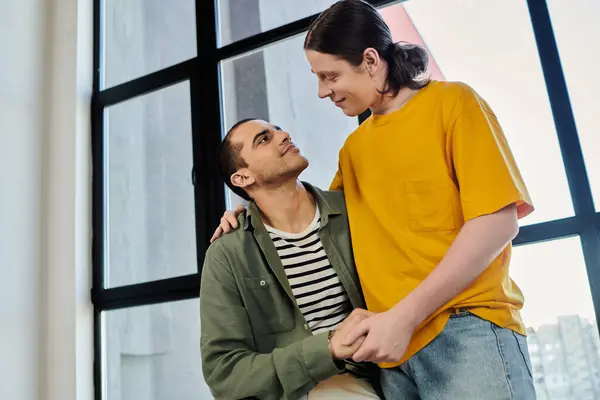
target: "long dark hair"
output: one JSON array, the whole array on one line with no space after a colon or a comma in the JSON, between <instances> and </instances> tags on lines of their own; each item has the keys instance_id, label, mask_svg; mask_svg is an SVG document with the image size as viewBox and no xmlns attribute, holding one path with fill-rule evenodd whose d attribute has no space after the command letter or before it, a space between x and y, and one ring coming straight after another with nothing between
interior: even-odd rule
<instances>
[{"instance_id":1,"label":"long dark hair","mask_svg":"<svg viewBox=\"0 0 600 400\"><path fill-rule=\"evenodd\" d=\"M364 50L368 48L374 48L387 63L388 68L387 84L383 94L392 93L395 97L401 89L406 88L417 90L422 88L429 83L429 79L421 76L427 70L428 60L428 53L421 47L416 45L403 42L394 43L390 30L380 14L374 7L362 0L340 0L327 9L311 24L304 43L304 49L337 56L358 67L362 62Z\"/></svg>"}]
</instances>

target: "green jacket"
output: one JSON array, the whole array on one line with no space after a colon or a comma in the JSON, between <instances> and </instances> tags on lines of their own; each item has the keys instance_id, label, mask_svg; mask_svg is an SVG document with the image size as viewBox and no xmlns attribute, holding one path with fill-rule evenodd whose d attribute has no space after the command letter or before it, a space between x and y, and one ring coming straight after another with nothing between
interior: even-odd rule
<instances>
[{"instance_id":1,"label":"green jacket","mask_svg":"<svg viewBox=\"0 0 600 400\"><path fill-rule=\"evenodd\" d=\"M200 296L202 368L205 379L216 399L298 399L315 387L319 382L342 372L334 362L329 352L327 334L312 334L295 300L277 251L264 226L257 206L253 201L239 218L241 228L213 242L206 253L202 272ZM354 264L343 192L324 192L305 183L306 188L315 195L321 214L321 227L319 233L325 251L333 268L337 273L354 307L366 308Z\"/></svg>"}]
</instances>

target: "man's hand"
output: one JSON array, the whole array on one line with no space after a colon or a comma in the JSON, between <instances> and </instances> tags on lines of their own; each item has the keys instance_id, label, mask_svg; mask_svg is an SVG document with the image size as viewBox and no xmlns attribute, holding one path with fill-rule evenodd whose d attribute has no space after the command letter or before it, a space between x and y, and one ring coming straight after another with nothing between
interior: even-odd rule
<instances>
[{"instance_id":1,"label":"man's hand","mask_svg":"<svg viewBox=\"0 0 600 400\"><path fill-rule=\"evenodd\" d=\"M352 328L350 332L344 339L342 345L346 346L357 341L360 338L365 338L360 347L352 356L352 359L357 362L369 361L377 363L386 362L396 362L400 360L404 354L414 331L415 327L410 319L402 317L395 308L364 320Z\"/></svg>"},{"instance_id":2,"label":"man's hand","mask_svg":"<svg viewBox=\"0 0 600 400\"><path fill-rule=\"evenodd\" d=\"M350 357L359 349L365 338L365 336L357 338L354 342L347 345L341 343L347 337L348 333L361 322L376 314L363 309L355 309L336 329L330 341L329 348L333 358L338 360L342 360Z\"/></svg>"},{"instance_id":3,"label":"man's hand","mask_svg":"<svg viewBox=\"0 0 600 400\"><path fill-rule=\"evenodd\" d=\"M224 234L226 234L238 228L238 222L237 217L246 209L243 205L239 205L233 210L226 210L223 216L220 221L220 225L218 226L210 240L210 243L212 243Z\"/></svg>"}]
</instances>

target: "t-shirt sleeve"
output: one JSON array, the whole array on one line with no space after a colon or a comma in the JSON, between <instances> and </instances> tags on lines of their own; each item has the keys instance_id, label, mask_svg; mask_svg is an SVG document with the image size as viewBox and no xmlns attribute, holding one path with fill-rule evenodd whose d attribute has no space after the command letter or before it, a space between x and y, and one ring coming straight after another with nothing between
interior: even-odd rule
<instances>
[{"instance_id":1,"label":"t-shirt sleeve","mask_svg":"<svg viewBox=\"0 0 600 400\"><path fill-rule=\"evenodd\" d=\"M451 139L452 159L458 183L462 208L465 222L483 215L492 214L513 203L517 205L518 218L522 218L530 214L534 209L528 192L502 129L495 115L484 103L479 106L473 106L463 112L457 117L451 130Z\"/></svg>"}]
</instances>

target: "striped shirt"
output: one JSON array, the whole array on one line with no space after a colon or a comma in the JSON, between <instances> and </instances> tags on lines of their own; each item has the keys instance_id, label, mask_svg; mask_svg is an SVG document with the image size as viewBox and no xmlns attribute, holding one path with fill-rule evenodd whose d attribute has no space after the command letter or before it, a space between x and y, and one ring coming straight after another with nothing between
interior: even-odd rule
<instances>
[{"instance_id":1,"label":"striped shirt","mask_svg":"<svg viewBox=\"0 0 600 400\"><path fill-rule=\"evenodd\" d=\"M330 263L318 233L320 228L320 213L317 206L316 214L312 222L302 233L289 233L280 231L265 224L265 226L276 248L281 260L296 301L309 327L314 334L333 329L339 325L353 310L347 294L337 274ZM356 377L365 379L366 373L365 366L346 359L346 370Z\"/></svg>"},{"instance_id":2,"label":"striped shirt","mask_svg":"<svg viewBox=\"0 0 600 400\"><path fill-rule=\"evenodd\" d=\"M318 208L315 217L306 230L300 233L289 233L280 231L268 226L266 228L278 252L290 284L294 297L312 332L317 333L335 328L348 316L352 309L348 296L336 272L332 267L326 254L318 234L320 226L320 214Z\"/></svg>"}]
</instances>

